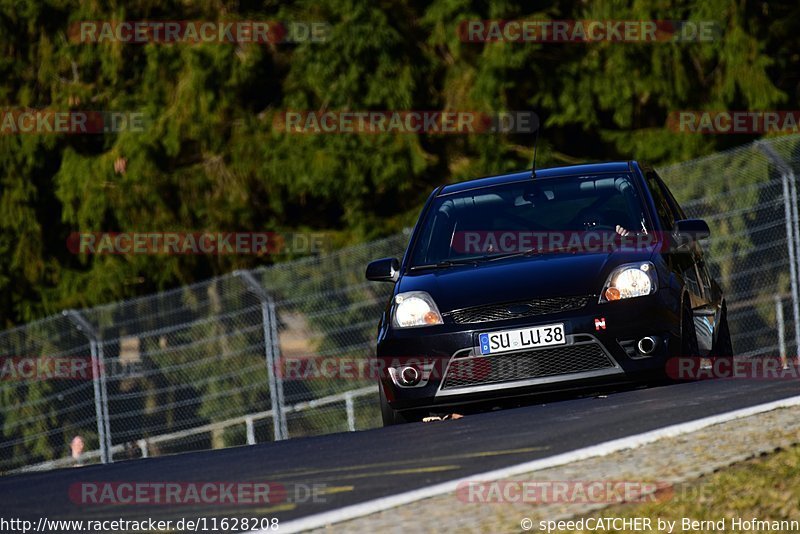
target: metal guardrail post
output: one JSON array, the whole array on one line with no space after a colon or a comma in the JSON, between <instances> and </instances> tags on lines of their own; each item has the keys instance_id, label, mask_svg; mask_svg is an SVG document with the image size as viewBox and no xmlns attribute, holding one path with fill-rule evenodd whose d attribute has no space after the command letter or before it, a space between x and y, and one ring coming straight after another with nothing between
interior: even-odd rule
<instances>
[{"instance_id":1,"label":"metal guardrail post","mask_svg":"<svg viewBox=\"0 0 800 534\"><path fill-rule=\"evenodd\" d=\"M255 436L254 419L251 417L246 417L245 421L246 429L246 437L247 441L246 441L248 445L254 445L256 442Z\"/></svg>"},{"instance_id":2,"label":"metal guardrail post","mask_svg":"<svg viewBox=\"0 0 800 534\"><path fill-rule=\"evenodd\" d=\"M784 319L782 298L779 294L774 297L775 303L776 322L778 331L778 343L781 362L784 367L787 363L787 356L785 340L785 336Z\"/></svg>"},{"instance_id":3,"label":"metal guardrail post","mask_svg":"<svg viewBox=\"0 0 800 534\"><path fill-rule=\"evenodd\" d=\"M795 356L800 355L800 294L798 290L798 267L800 267L800 256L797 249L800 244L800 222L798 222L797 194L794 173L790 165L767 143L763 141L756 141L755 146L763 152L767 157L778 169L781 174L783 190L785 218L786 222L786 237L790 269L790 279L793 311L795 346Z\"/></svg>"},{"instance_id":4,"label":"metal guardrail post","mask_svg":"<svg viewBox=\"0 0 800 534\"><path fill-rule=\"evenodd\" d=\"M273 430L274 440L277 441L288 438L283 400L283 386L282 381L277 372L277 361L279 357L279 342L277 338L277 329L275 309L273 300L265 290L258 282L249 271L237 270L234 275L240 277L249 288L258 298L261 304L263 331L266 363L269 383L271 408L273 413Z\"/></svg>"},{"instance_id":5,"label":"metal guardrail post","mask_svg":"<svg viewBox=\"0 0 800 534\"><path fill-rule=\"evenodd\" d=\"M103 352L98 333L94 327L76 310L64 310L63 314L69 318L80 332L86 336L89 342L92 368L92 378L94 391L100 458L102 463L111 463L113 460L111 452L111 439L107 398L107 393Z\"/></svg>"},{"instance_id":6,"label":"metal guardrail post","mask_svg":"<svg viewBox=\"0 0 800 534\"><path fill-rule=\"evenodd\" d=\"M355 431L355 423L354 404L352 391L348 391L345 395L346 408L348 429L351 433Z\"/></svg>"}]
</instances>

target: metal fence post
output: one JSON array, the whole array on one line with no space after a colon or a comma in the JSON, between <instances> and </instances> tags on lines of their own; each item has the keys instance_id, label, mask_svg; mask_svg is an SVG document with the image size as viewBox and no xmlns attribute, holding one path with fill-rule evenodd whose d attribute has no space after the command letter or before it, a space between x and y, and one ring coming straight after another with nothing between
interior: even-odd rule
<instances>
[{"instance_id":1,"label":"metal fence post","mask_svg":"<svg viewBox=\"0 0 800 534\"><path fill-rule=\"evenodd\" d=\"M283 381L281 374L272 373L276 376L277 402L277 409L273 408L274 413L276 414L275 418L278 422L282 439L289 439L285 408ZM279 337L277 327L277 315L274 301L267 293L268 306L270 321L270 334L269 338L271 347L270 347L273 357L273 362L277 362L280 357L280 348Z\"/></svg>"},{"instance_id":2,"label":"metal fence post","mask_svg":"<svg viewBox=\"0 0 800 534\"><path fill-rule=\"evenodd\" d=\"M797 276L800 278L800 217L798 214L798 206L797 185L794 172L790 167L788 173L788 178L791 194L794 229L794 237L796 260L795 258ZM800 353L800 344L797 347L797 352ZM800 293L800 288L798 290Z\"/></svg>"},{"instance_id":3,"label":"metal fence post","mask_svg":"<svg viewBox=\"0 0 800 534\"><path fill-rule=\"evenodd\" d=\"M781 174L783 191L786 226L786 237L790 269L790 279L793 311L795 346L795 355L800 354L800 295L798 291L798 267L800 263L800 256L797 255L796 246L800 244L797 239L800 234L797 217L797 196L793 170L789 164L767 143L763 141L756 141L755 144L778 169Z\"/></svg>"},{"instance_id":4,"label":"metal fence post","mask_svg":"<svg viewBox=\"0 0 800 534\"><path fill-rule=\"evenodd\" d=\"M111 438L108 409L104 359L102 345L99 340L99 335L93 326L76 310L66 310L62 312L75 324L76 328L86 336L89 342L95 403L95 409L101 462L105 464L113 461L111 453Z\"/></svg>"},{"instance_id":5,"label":"metal fence post","mask_svg":"<svg viewBox=\"0 0 800 534\"><path fill-rule=\"evenodd\" d=\"M276 318L273 300L249 271L236 270L233 275L240 277L249 288L258 298L261 304L263 331L266 363L269 383L271 408L273 415L273 433L275 442L287 438L286 425L283 400L283 386L282 381L277 372L277 361L279 354Z\"/></svg>"}]
</instances>

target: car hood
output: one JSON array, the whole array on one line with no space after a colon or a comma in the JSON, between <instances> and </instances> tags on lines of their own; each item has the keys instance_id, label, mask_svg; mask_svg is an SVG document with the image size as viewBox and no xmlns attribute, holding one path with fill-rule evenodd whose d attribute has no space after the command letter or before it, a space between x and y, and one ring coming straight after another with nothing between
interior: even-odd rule
<instances>
[{"instance_id":1,"label":"car hood","mask_svg":"<svg viewBox=\"0 0 800 534\"><path fill-rule=\"evenodd\" d=\"M510 258L470 265L456 266L435 270L412 271L402 276L396 292L415 291L426 291L431 295L442 313L479 305L520 301L546 297L598 295L609 273L618 265L631 261L646 261L651 254L630 254L610 253L580 254L560 253L562 254Z\"/></svg>"}]
</instances>

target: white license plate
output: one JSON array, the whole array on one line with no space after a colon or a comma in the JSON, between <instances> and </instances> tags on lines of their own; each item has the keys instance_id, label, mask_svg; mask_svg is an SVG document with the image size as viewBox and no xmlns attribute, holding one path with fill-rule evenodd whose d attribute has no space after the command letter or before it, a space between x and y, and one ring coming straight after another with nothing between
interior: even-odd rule
<instances>
[{"instance_id":1,"label":"white license plate","mask_svg":"<svg viewBox=\"0 0 800 534\"><path fill-rule=\"evenodd\" d=\"M566 344L566 339L563 323L535 327L479 334L480 353L484 355L548 346Z\"/></svg>"}]
</instances>

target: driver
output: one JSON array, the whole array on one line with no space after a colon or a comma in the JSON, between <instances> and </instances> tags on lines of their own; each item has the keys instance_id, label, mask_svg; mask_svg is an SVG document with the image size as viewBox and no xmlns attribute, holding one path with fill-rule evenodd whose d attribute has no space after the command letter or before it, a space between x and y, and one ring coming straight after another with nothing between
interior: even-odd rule
<instances>
[{"instance_id":1,"label":"driver","mask_svg":"<svg viewBox=\"0 0 800 534\"><path fill-rule=\"evenodd\" d=\"M598 213L590 207L582 210L576 218L580 221L585 231L593 230L598 226L605 226L605 220L614 220L626 222L628 218L624 212L614 211L610 211L602 214ZM615 230L617 234L624 237L637 234L637 232L629 230L620 224L615 224ZM610 223L607 227L611 227Z\"/></svg>"},{"instance_id":2,"label":"driver","mask_svg":"<svg viewBox=\"0 0 800 534\"><path fill-rule=\"evenodd\" d=\"M624 237L627 236L631 235L632 232L626 229L620 225L618 224L615 229L617 234Z\"/></svg>"}]
</instances>

